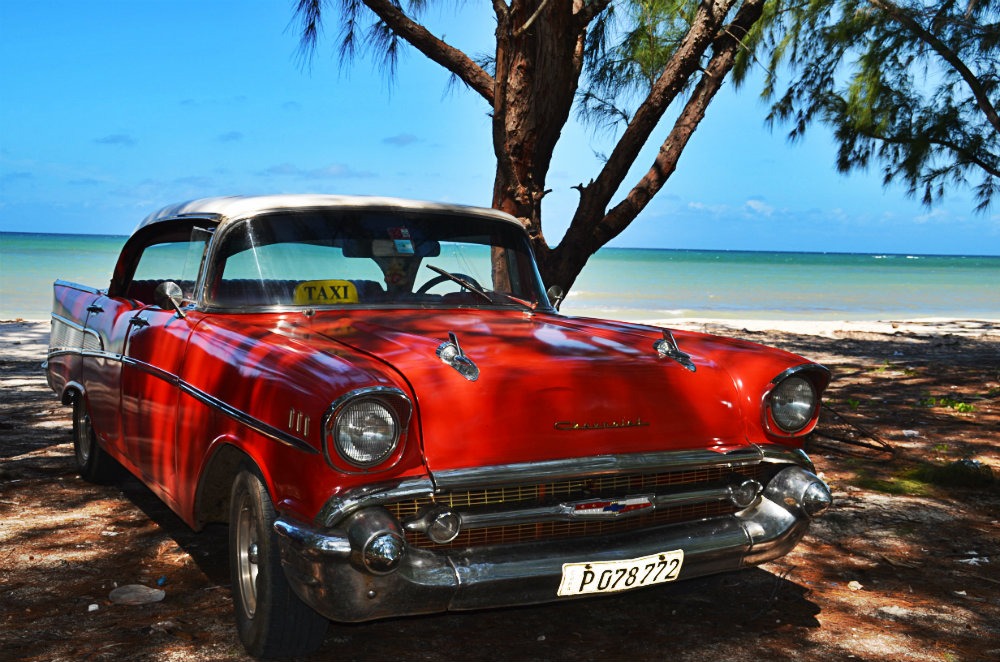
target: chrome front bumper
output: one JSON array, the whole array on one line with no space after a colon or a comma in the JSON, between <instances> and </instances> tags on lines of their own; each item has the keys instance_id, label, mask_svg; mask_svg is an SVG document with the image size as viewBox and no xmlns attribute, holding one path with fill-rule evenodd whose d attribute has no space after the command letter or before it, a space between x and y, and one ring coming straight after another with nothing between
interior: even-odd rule
<instances>
[{"instance_id":1,"label":"chrome front bumper","mask_svg":"<svg viewBox=\"0 0 1000 662\"><path fill-rule=\"evenodd\" d=\"M298 595L319 612L335 621L354 622L389 617L556 601L564 563L631 559L673 550L684 550L684 562L678 579L698 577L755 565L786 555L804 536L812 516L820 514L830 502L829 490L819 478L799 466L789 466L772 479L755 504L732 515L599 537L432 551L408 546L394 569L374 573L364 557L365 545L379 535L401 536L398 525L385 509L374 505L357 511L336 529L323 531L283 518L276 522L286 575Z\"/></svg>"}]
</instances>

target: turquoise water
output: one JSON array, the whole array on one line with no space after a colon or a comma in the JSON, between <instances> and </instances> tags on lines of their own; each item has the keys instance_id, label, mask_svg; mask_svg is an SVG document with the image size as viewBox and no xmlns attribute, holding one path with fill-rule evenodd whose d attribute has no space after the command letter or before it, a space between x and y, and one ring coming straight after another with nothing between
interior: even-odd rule
<instances>
[{"instance_id":1,"label":"turquoise water","mask_svg":"<svg viewBox=\"0 0 1000 662\"><path fill-rule=\"evenodd\" d=\"M648 249L604 249L592 258L562 306L563 313L634 320L660 320L678 317L826 320L917 319L935 317L1000 320L1000 257L985 257L654 250ZM102 288L107 287L117 256L126 238L119 236L0 233L0 319L49 319L53 280L62 279Z\"/></svg>"}]
</instances>

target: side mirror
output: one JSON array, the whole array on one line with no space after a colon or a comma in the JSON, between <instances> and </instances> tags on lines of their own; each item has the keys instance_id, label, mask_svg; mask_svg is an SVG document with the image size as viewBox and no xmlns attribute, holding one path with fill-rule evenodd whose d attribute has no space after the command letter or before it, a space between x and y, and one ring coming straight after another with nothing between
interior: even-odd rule
<instances>
[{"instance_id":1,"label":"side mirror","mask_svg":"<svg viewBox=\"0 0 1000 662\"><path fill-rule=\"evenodd\" d=\"M177 283L172 281L164 281L157 286L154 292L154 304L164 310L174 310L182 318L186 317L180 306L183 298L183 291Z\"/></svg>"},{"instance_id":2,"label":"side mirror","mask_svg":"<svg viewBox=\"0 0 1000 662\"><path fill-rule=\"evenodd\" d=\"M564 290L559 285L553 285L547 289L546 293L550 301L555 309L559 310L560 305L565 296Z\"/></svg>"}]
</instances>

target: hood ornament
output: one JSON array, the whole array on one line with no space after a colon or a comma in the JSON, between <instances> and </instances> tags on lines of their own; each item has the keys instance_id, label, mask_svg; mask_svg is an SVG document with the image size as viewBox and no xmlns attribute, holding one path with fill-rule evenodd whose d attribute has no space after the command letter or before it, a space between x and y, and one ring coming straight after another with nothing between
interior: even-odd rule
<instances>
[{"instance_id":1,"label":"hood ornament","mask_svg":"<svg viewBox=\"0 0 1000 662\"><path fill-rule=\"evenodd\" d=\"M478 366L470 359L466 356L461 348L457 337L454 332L449 332L449 340L443 343L437 348L436 353L443 363L452 367L466 379L473 382L478 379L480 372Z\"/></svg>"},{"instance_id":2,"label":"hood ornament","mask_svg":"<svg viewBox=\"0 0 1000 662\"><path fill-rule=\"evenodd\" d=\"M675 360L688 370L692 372L696 372L696 367L690 355L680 350L677 343L670 330L664 328L663 333L663 338L654 342L653 347L661 358L667 358Z\"/></svg>"}]
</instances>

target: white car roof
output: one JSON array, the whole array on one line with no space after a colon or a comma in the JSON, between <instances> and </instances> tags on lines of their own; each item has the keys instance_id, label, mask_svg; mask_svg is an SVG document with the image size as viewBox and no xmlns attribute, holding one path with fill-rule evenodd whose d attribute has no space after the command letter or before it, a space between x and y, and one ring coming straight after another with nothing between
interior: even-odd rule
<instances>
[{"instance_id":1,"label":"white car roof","mask_svg":"<svg viewBox=\"0 0 1000 662\"><path fill-rule=\"evenodd\" d=\"M413 211L474 216L491 218L520 225L514 217L494 209L387 197L350 196L319 194L285 194L258 196L235 196L204 198L166 206L146 217L135 230L152 224L180 218L201 217L210 218L223 224L263 213L290 210L316 209L321 210L354 209Z\"/></svg>"}]
</instances>

